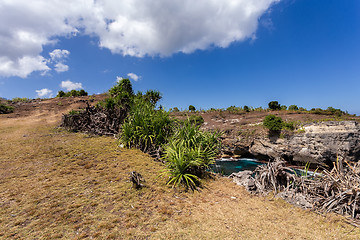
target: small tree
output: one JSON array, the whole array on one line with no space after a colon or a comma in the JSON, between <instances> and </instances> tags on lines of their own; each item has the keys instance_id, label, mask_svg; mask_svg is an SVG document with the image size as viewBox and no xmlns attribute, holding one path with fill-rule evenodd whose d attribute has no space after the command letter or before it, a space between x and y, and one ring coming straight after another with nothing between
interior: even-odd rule
<instances>
[{"instance_id":1,"label":"small tree","mask_svg":"<svg viewBox=\"0 0 360 240\"><path fill-rule=\"evenodd\" d=\"M144 98L144 99L150 102L151 104L156 105L156 104L162 97L159 91L153 90L149 90L145 93Z\"/></svg>"},{"instance_id":2,"label":"small tree","mask_svg":"<svg viewBox=\"0 0 360 240\"><path fill-rule=\"evenodd\" d=\"M82 89L78 92L79 96L88 96L88 93L83 89Z\"/></svg>"},{"instance_id":3,"label":"small tree","mask_svg":"<svg viewBox=\"0 0 360 240\"><path fill-rule=\"evenodd\" d=\"M172 108L171 112L179 112L179 109L177 107L173 107L175 108Z\"/></svg>"},{"instance_id":4,"label":"small tree","mask_svg":"<svg viewBox=\"0 0 360 240\"><path fill-rule=\"evenodd\" d=\"M288 110L295 111L299 110L298 106L296 105L290 105L288 108Z\"/></svg>"},{"instance_id":5,"label":"small tree","mask_svg":"<svg viewBox=\"0 0 360 240\"><path fill-rule=\"evenodd\" d=\"M192 105L189 106L189 111L195 111L196 110L194 106Z\"/></svg>"},{"instance_id":6,"label":"small tree","mask_svg":"<svg viewBox=\"0 0 360 240\"><path fill-rule=\"evenodd\" d=\"M263 125L268 129L269 129L270 133L276 133L280 132L283 127L283 120L281 118L274 115L267 115L263 121Z\"/></svg>"},{"instance_id":7,"label":"small tree","mask_svg":"<svg viewBox=\"0 0 360 240\"><path fill-rule=\"evenodd\" d=\"M65 95L66 95L64 91L60 90L59 92L58 90L58 93L56 97L65 97Z\"/></svg>"},{"instance_id":8,"label":"small tree","mask_svg":"<svg viewBox=\"0 0 360 240\"><path fill-rule=\"evenodd\" d=\"M279 101L272 101L268 103L269 109L274 110L281 110L281 107L279 103L277 102Z\"/></svg>"}]
</instances>

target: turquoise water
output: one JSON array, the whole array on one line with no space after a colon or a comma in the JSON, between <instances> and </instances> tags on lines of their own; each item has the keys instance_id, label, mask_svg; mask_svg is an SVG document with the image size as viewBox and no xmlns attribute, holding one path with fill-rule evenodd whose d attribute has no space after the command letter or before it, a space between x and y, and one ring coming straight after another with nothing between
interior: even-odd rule
<instances>
[{"instance_id":1,"label":"turquoise water","mask_svg":"<svg viewBox=\"0 0 360 240\"><path fill-rule=\"evenodd\" d=\"M231 174L232 173L247 170L253 171L258 166L263 164L265 164L260 162L255 159L242 158L240 159L234 160L228 159L224 159L216 160L216 163L212 166L212 170L217 173L220 173L227 176Z\"/></svg>"}]
</instances>

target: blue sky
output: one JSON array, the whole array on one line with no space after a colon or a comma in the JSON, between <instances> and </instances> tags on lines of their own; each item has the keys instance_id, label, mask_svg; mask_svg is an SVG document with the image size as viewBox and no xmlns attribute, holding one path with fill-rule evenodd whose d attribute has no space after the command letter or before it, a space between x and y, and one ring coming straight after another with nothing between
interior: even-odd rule
<instances>
[{"instance_id":1,"label":"blue sky","mask_svg":"<svg viewBox=\"0 0 360 240\"><path fill-rule=\"evenodd\" d=\"M87 1L42 1L38 4L32 4L28 1L14 0L0 3L0 90L0 97L8 98L21 97L33 98L55 96L57 91L84 88L89 94L106 92L116 81L117 77L128 78L130 72L134 90L158 89L164 95L160 103L167 108L176 107L186 109L192 103L197 109L224 108L232 105L241 106L266 107L269 101L276 100L285 105L295 104L309 109L315 107L326 108L330 106L360 115L359 97L360 93L360 0L286 0L212 1L200 0L193 6L194 0L171 1L159 0L148 6L144 0L133 0L115 1L111 0Z\"/></svg>"}]
</instances>

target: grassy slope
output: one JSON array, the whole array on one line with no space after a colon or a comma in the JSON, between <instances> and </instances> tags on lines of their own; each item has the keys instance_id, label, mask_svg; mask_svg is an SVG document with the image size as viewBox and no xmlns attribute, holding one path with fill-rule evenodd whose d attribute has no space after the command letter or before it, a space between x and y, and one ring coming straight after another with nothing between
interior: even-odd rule
<instances>
[{"instance_id":1,"label":"grassy slope","mask_svg":"<svg viewBox=\"0 0 360 240\"><path fill-rule=\"evenodd\" d=\"M57 124L58 115L39 113L31 116L8 120L5 116L0 116L0 239L52 239L56 238L71 239L91 238L96 239L140 239L149 237L155 239L339 239L358 239L360 231L345 223L341 217L330 215L325 217L292 206L282 201L253 196L227 179L210 180L206 184L206 188L193 194L177 192L164 185L165 179L156 179L163 166L137 150L119 149L111 137L91 137L80 133L76 134L54 129ZM134 170L140 172L146 180L146 187L141 190L134 190L128 180L128 173Z\"/></svg>"}]
</instances>

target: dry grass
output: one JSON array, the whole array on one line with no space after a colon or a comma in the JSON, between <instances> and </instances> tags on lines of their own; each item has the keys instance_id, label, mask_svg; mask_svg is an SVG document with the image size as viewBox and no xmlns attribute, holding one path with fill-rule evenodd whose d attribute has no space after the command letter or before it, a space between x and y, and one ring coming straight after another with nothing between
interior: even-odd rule
<instances>
[{"instance_id":1,"label":"dry grass","mask_svg":"<svg viewBox=\"0 0 360 240\"><path fill-rule=\"evenodd\" d=\"M249 195L246 191L226 179L209 180L202 192L188 193L178 192L165 186L165 180L156 178L163 167L159 162L155 162L146 155L136 150L119 149L111 137L90 137L85 134L76 134L54 129L60 116L46 113L38 113L28 117L10 119L0 115L0 239L143 239L147 238L156 239L359 239L360 230L345 223L343 218L332 215L322 216L292 206L280 200L273 200ZM133 189L128 179L130 170L140 172L146 180L146 187L140 190Z\"/></svg>"}]
</instances>

